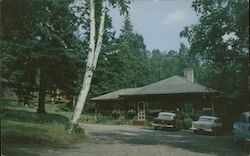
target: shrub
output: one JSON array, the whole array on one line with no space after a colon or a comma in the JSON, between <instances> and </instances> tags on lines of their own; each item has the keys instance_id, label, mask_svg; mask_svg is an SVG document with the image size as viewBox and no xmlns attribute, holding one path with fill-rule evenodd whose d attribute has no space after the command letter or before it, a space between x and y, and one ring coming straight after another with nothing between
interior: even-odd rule
<instances>
[{"instance_id":1,"label":"shrub","mask_svg":"<svg viewBox=\"0 0 250 156\"><path fill-rule=\"evenodd\" d=\"M96 123L106 123L106 118L100 114L99 113L96 117Z\"/></svg>"},{"instance_id":2,"label":"shrub","mask_svg":"<svg viewBox=\"0 0 250 156\"><path fill-rule=\"evenodd\" d=\"M136 116L136 112L132 110L129 110L127 115L126 118L127 119L132 119Z\"/></svg>"},{"instance_id":3,"label":"shrub","mask_svg":"<svg viewBox=\"0 0 250 156\"><path fill-rule=\"evenodd\" d=\"M148 121L147 119L146 124L148 127L153 127L152 122L153 121Z\"/></svg>"},{"instance_id":4,"label":"shrub","mask_svg":"<svg viewBox=\"0 0 250 156\"><path fill-rule=\"evenodd\" d=\"M112 111L111 117L114 119L118 119L120 117L120 113L117 111Z\"/></svg>"},{"instance_id":5,"label":"shrub","mask_svg":"<svg viewBox=\"0 0 250 156\"><path fill-rule=\"evenodd\" d=\"M192 121L194 121L190 118L184 118L183 121L183 128L186 129L186 130L191 128L192 126Z\"/></svg>"}]
</instances>

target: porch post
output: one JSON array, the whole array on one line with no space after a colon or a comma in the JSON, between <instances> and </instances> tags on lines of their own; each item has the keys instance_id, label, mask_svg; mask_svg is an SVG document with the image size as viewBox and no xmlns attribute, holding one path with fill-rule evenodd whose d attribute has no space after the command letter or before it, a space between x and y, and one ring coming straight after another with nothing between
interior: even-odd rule
<instances>
[{"instance_id":1,"label":"porch post","mask_svg":"<svg viewBox=\"0 0 250 156\"><path fill-rule=\"evenodd\" d=\"M146 119L146 101L144 101L143 106L144 118L145 121Z\"/></svg>"},{"instance_id":2,"label":"porch post","mask_svg":"<svg viewBox=\"0 0 250 156\"><path fill-rule=\"evenodd\" d=\"M95 121L96 123L97 115L97 103L95 103Z\"/></svg>"},{"instance_id":3,"label":"porch post","mask_svg":"<svg viewBox=\"0 0 250 156\"><path fill-rule=\"evenodd\" d=\"M214 98L212 96L212 105L211 103L212 109L212 116L215 116L214 107Z\"/></svg>"},{"instance_id":4,"label":"porch post","mask_svg":"<svg viewBox=\"0 0 250 156\"><path fill-rule=\"evenodd\" d=\"M137 106L137 120L139 120L139 104L140 103L136 102Z\"/></svg>"}]
</instances>

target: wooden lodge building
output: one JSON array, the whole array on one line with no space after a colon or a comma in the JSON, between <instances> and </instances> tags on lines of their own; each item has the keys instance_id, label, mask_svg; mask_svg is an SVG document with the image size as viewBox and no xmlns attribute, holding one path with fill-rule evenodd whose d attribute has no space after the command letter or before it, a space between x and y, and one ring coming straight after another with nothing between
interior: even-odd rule
<instances>
[{"instance_id":1,"label":"wooden lodge building","mask_svg":"<svg viewBox=\"0 0 250 156\"><path fill-rule=\"evenodd\" d=\"M166 79L138 88L131 88L121 89L107 94L92 98L91 100L95 102L95 114L110 115L114 111L118 112L124 117L128 116L129 114L134 113L134 119L139 120L145 120L146 116L149 112L156 111L160 112L161 111L174 112L176 113L180 111L187 113L190 113L198 115L216 115L215 108L216 104L216 99L220 93L218 91L199 84L194 82L194 74L192 68L188 68L184 70L184 77L178 76L176 75Z\"/></svg>"}]
</instances>

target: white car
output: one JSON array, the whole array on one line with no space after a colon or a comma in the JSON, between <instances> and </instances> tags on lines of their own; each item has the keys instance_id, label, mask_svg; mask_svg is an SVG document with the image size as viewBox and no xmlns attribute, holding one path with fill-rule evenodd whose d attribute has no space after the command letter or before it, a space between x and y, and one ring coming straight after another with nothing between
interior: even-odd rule
<instances>
[{"instance_id":1,"label":"white car","mask_svg":"<svg viewBox=\"0 0 250 156\"><path fill-rule=\"evenodd\" d=\"M199 132L200 131L204 131L214 133L212 134L216 135L218 131L222 128L222 123L220 118L219 117L207 116L200 116L198 121L196 121L192 122L192 128L191 128L194 132L195 133Z\"/></svg>"},{"instance_id":2,"label":"white car","mask_svg":"<svg viewBox=\"0 0 250 156\"><path fill-rule=\"evenodd\" d=\"M245 146L250 143L250 112L245 112L241 114L239 121L234 123L233 125L234 141L237 142L239 141L243 141L244 145Z\"/></svg>"}]
</instances>

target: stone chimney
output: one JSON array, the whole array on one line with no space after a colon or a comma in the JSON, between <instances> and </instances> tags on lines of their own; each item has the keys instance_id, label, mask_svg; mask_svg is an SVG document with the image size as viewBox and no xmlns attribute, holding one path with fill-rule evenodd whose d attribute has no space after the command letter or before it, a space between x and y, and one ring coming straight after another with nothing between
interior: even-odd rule
<instances>
[{"instance_id":1,"label":"stone chimney","mask_svg":"<svg viewBox=\"0 0 250 156\"><path fill-rule=\"evenodd\" d=\"M193 68L185 68L184 71L184 77L188 80L192 82L194 82L194 73Z\"/></svg>"}]
</instances>

